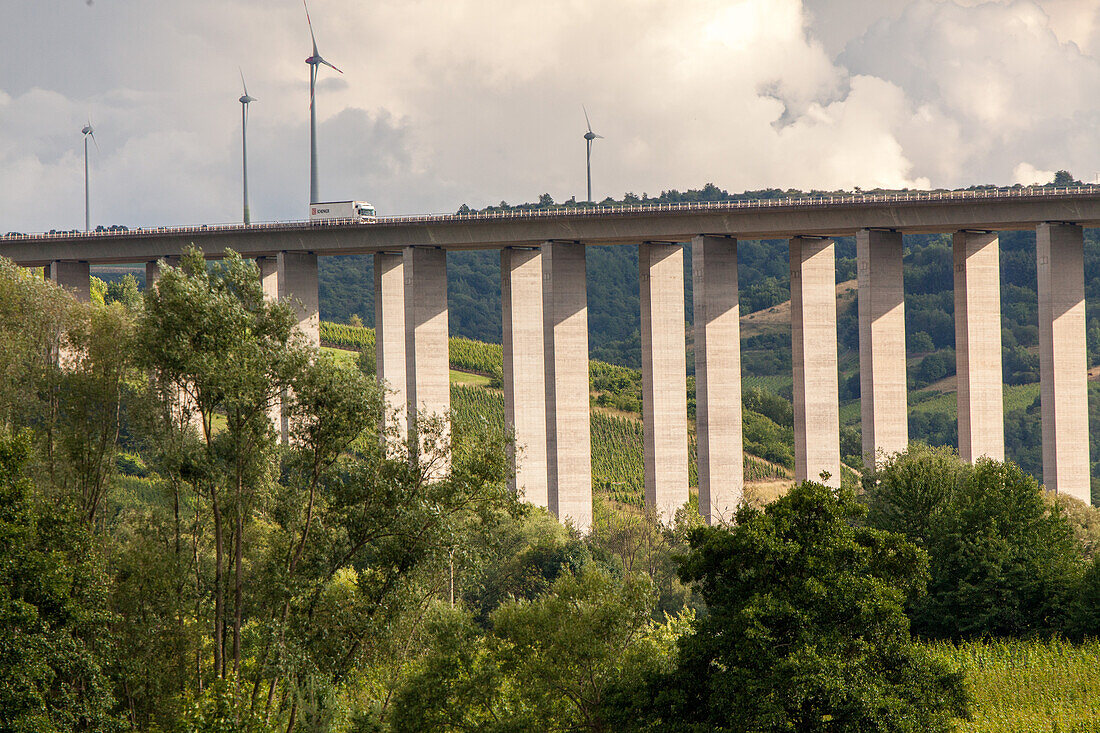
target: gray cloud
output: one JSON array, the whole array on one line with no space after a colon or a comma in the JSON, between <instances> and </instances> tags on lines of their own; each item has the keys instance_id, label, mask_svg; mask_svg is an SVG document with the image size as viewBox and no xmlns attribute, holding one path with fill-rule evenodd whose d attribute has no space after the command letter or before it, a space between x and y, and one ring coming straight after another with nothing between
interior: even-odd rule
<instances>
[{"instance_id":1,"label":"gray cloud","mask_svg":"<svg viewBox=\"0 0 1100 733\"><path fill-rule=\"evenodd\" d=\"M311 6L320 51L346 74L322 70L318 93L322 194L328 198L365 198L387 213L454 210L459 206L530 200L547 191L558 200L584 195L583 102L603 138L593 149L593 179L597 196L692 187L711 181L726 188L951 185L1011 181L1022 163L1037 171L1069 167L1083 177L1100 168L1100 148L1091 133L1100 91L1096 4L1088 0L875 0L622 0L539 2L532 0L315 0ZM90 7L77 0L9 1L0 13L0 231L77 227L83 219L81 127L91 113L102 150L93 154L93 222L138 225L231 221L240 217L239 65L257 101L249 112L252 207L256 219L302 218L308 187L308 30L297 0L101 0Z\"/></svg>"}]
</instances>

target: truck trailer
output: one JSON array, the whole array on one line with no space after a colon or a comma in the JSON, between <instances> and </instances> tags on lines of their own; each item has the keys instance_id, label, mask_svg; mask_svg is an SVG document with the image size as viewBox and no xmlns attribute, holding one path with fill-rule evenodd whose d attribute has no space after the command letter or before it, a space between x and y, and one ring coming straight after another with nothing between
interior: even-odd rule
<instances>
[{"instance_id":1,"label":"truck trailer","mask_svg":"<svg viewBox=\"0 0 1100 733\"><path fill-rule=\"evenodd\" d=\"M341 221L347 221L359 223L374 223L377 217L375 208L367 202L355 201L343 201L339 202L331 202L311 203L310 208L310 223L321 223Z\"/></svg>"}]
</instances>

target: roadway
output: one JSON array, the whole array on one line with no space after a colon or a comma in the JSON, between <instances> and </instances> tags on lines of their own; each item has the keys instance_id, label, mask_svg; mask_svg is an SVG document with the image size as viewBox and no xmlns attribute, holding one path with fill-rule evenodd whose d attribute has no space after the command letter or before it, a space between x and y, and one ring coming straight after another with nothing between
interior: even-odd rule
<instances>
[{"instance_id":1,"label":"roadway","mask_svg":"<svg viewBox=\"0 0 1100 733\"><path fill-rule=\"evenodd\" d=\"M326 256L395 251L408 246L428 246L458 250L537 246L546 241L576 241L597 246L655 241L684 242L699 234L730 236L745 240L810 236L850 236L863 229L887 229L910 233L943 233L964 230L1031 230L1040 222L1071 222L1087 227L1100 226L1100 185L1065 188L1023 188L944 192L915 192L680 204L642 204L610 207L588 206L539 210L512 210L504 212L381 217L374 223L343 222L318 224L295 222L178 227L85 233L8 235L0 238L0 254L24 266L39 266L54 261L86 261L93 264L142 263L177 254L193 244L215 259L228 248L250 258L285 251L307 251Z\"/></svg>"}]
</instances>

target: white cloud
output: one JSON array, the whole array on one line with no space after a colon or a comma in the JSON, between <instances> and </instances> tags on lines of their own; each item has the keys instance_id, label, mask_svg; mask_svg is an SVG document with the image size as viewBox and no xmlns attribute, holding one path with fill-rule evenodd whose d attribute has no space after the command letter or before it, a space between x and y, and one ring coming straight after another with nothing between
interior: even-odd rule
<instances>
[{"instance_id":1,"label":"white cloud","mask_svg":"<svg viewBox=\"0 0 1100 733\"><path fill-rule=\"evenodd\" d=\"M1054 179L1055 173L1054 171L1039 170L1027 162L1022 162L1015 167L1013 174L1014 182L1024 185L1040 185L1049 183Z\"/></svg>"},{"instance_id":2,"label":"white cloud","mask_svg":"<svg viewBox=\"0 0 1100 733\"><path fill-rule=\"evenodd\" d=\"M599 139L592 153L596 197L716 184L734 190L769 186L812 188L951 185L1014 180L1021 160L1043 168L1100 169L1100 149L1092 133L1100 92L1096 4L1088 0L875 0L622 0L538 2L534 0L314 0L311 7L320 52L346 73L322 69L318 97L322 196L369 199L384 212L446 211L471 205L584 195L584 122L580 107L586 103ZM0 5L0 215L0 231L77 227L83 218L81 126L91 111L102 150L92 160L94 222L139 225L236 220L240 214L238 64L256 101L249 112L252 207L255 219L301 218L308 191L308 29L298 0L207 0L80 3L76 0L38 0Z\"/></svg>"}]
</instances>

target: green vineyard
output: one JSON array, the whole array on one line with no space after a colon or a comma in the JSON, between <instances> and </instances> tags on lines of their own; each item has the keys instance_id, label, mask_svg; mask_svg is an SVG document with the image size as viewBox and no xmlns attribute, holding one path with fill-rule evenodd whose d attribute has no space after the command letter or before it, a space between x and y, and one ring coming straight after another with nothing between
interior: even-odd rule
<instances>
[{"instance_id":1,"label":"green vineyard","mask_svg":"<svg viewBox=\"0 0 1100 733\"><path fill-rule=\"evenodd\" d=\"M463 338L449 338L449 358L452 368L488 375L502 372L502 347L497 344L490 344ZM322 321L320 325L320 340L323 345L359 351L366 349L373 352L375 345L375 330L371 328Z\"/></svg>"},{"instance_id":2,"label":"green vineyard","mask_svg":"<svg viewBox=\"0 0 1100 733\"><path fill-rule=\"evenodd\" d=\"M642 422L634 417L616 415L596 408L591 414L593 491L621 504L644 507L644 437ZM746 453L744 457L744 476L746 481L790 480L793 457L784 446L792 440L789 428L781 428L766 417L746 409L745 416L745 449L763 456ZM502 435L505 430L503 394L499 390L454 382L451 386L452 427L457 440L469 432L487 430ZM594 405L634 414L641 413L641 373L637 370L597 361L590 361L590 376ZM500 374L502 370L502 346L461 338L450 338L449 357L452 369L488 375ZM373 351L375 343L374 329L327 322L321 322L321 340L324 345L345 349ZM691 433L689 451L689 482L693 487L698 485L695 435Z\"/></svg>"}]
</instances>

